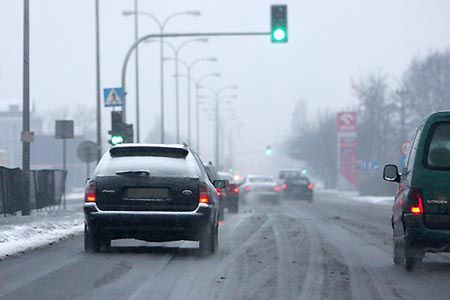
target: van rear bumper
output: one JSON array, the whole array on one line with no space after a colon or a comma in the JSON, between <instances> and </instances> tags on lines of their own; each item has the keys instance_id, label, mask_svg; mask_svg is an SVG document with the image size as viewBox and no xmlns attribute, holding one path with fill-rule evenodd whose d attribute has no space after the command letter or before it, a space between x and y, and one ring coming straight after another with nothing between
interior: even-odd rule
<instances>
[{"instance_id":1,"label":"van rear bumper","mask_svg":"<svg viewBox=\"0 0 450 300\"><path fill-rule=\"evenodd\" d=\"M422 215L404 214L404 222L406 229L406 235L405 237L409 244L423 249L427 249L432 252L434 248L438 252L444 252L450 251L450 230L444 229L434 229L427 227L424 221L424 217ZM429 218L427 215L425 219Z\"/></svg>"},{"instance_id":2,"label":"van rear bumper","mask_svg":"<svg viewBox=\"0 0 450 300\"><path fill-rule=\"evenodd\" d=\"M95 203L85 203L84 208L85 222L89 230L98 235L108 235L111 239L128 238L135 238L150 241L172 241L185 239L188 240L197 240L199 236L207 226L211 226L215 221L215 208L204 204L199 204L196 210L189 212L144 211L101 211Z\"/></svg>"}]
</instances>

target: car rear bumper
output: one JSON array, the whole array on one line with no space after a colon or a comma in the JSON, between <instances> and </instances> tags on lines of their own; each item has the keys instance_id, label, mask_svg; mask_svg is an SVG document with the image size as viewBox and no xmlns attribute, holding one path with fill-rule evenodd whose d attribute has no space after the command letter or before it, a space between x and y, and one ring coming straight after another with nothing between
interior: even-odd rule
<instances>
[{"instance_id":1,"label":"car rear bumper","mask_svg":"<svg viewBox=\"0 0 450 300\"><path fill-rule=\"evenodd\" d=\"M119 238L133 238L142 239L150 241L168 241L185 239L188 240L198 240L199 236L208 225L215 224L215 208L204 204L200 204L195 211L187 212L144 211L104 211L99 209L95 203L85 203L84 207L85 221L88 228L97 234L108 234L112 239Z\"/></svg>"},{"instance_id":2,"label":"car rear bumper","mask_svg":"<svg viewBox=\"0 0 450 300\"><path fill-rule=\"evenodd\" d=\"M406 240L412 245L417 246L421 248L438 249L442 249L442 251L450 251L450 230L435 229L431 229L425 226L422 216L418 216L410 214L405 214L404 219L406 230Z\"/></svg>"}]
</instances>

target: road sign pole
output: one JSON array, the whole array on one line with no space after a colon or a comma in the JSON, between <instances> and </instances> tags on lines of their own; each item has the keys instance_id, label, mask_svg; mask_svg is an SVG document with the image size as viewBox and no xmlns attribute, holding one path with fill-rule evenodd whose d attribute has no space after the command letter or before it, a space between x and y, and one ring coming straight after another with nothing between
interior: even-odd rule
<instances>
[{"instance_id":1,"label":"road sign pole","mask_svg":"<svg viewBox=\"0 0 450 300\"><path fill-rule=\"evenodd\" d=\"M29 67L30 67L29 54L29 0L24 0L24 25L23 32L24 30L23 43L23 107L22 111L23 115L22 122L22 133L26 134L30 132L30 113L29 109L30 103L30 91L29 74L30 74ZM21 215L30 215L29 191L30 175L30 141L22 139L22 159L23 181L23 195L21 211Z\"/></svg>"},{"instance_id":2,"label":"road sign pole","mask_svg":"<svg viewBox=\"0 0 450 300\"><path fill-rule=\"evenodd\" d=\"M99 17L99 0L95 0L95 27L96 37L95 41L96 47L96 124L97 130L96 134L97 144L97 151L96 155L97 157L97 161L99 161L101 157L102 151L101 125L101 94L100 61L100 40Z\"/></svg>"}]
</instances>

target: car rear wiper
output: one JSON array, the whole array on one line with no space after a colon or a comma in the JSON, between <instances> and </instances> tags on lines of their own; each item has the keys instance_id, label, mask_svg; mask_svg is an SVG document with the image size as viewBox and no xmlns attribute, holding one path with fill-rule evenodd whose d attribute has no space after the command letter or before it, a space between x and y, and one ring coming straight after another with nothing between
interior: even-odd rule
<instances>
[{"instance_id":1,"label":"car rear wiper","mask_svg":"<svg viewBox=\"0 0 450 300\"><path fill-rule=\"evenodd\" d=\"M133 171L135 170L130 170L128 171L120 171L116 172L116 175L123 175L140 176L148 176L151 174L147 171L143 170L139 170Z\"/></svg>"}]
</instances>

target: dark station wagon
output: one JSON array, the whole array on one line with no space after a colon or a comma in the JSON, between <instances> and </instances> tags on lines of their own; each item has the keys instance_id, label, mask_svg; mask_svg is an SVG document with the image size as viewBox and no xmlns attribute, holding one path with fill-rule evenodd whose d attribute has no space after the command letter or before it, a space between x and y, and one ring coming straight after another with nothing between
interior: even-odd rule
<instances>
[{"instance_id":1,"label":"dark station wagon","mask_svg":"<svg viewBox=\"0 0 450 300\"><path fill-rule=\"evenodd\" d=\"M85 251L97 252L111 245L111 240L132 238L152 242L161 242L183 240L199 241L201 252L205 254L213 253L218 245L218 200L216 187L223 188L226 182L220 181L214 182L215 186L209 180L201 160L188 146L181 145L123 144L111 148L104 154L86 188L84 209L85 217Z\"/></svg>"}]
</instances>

